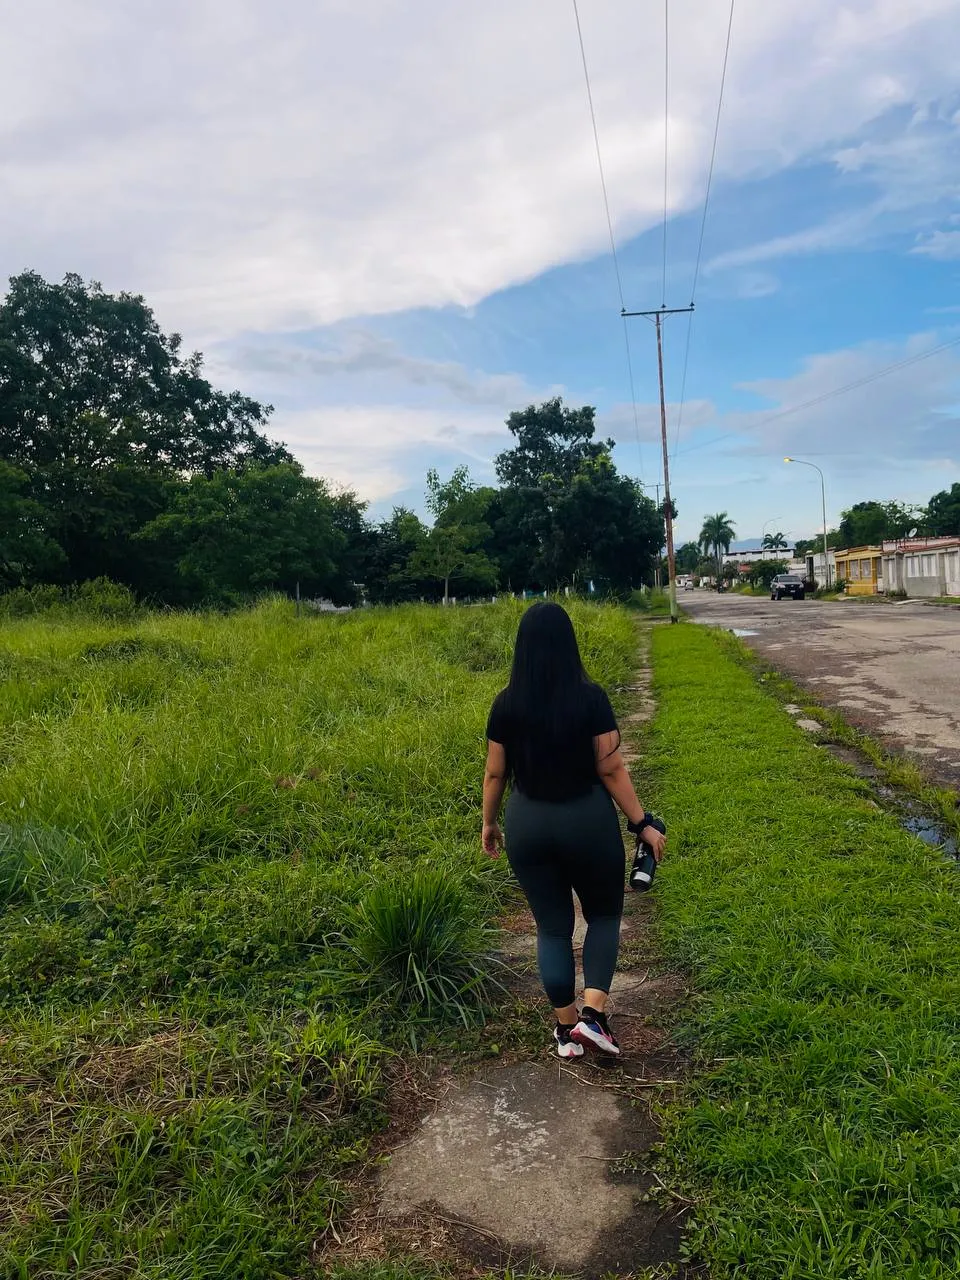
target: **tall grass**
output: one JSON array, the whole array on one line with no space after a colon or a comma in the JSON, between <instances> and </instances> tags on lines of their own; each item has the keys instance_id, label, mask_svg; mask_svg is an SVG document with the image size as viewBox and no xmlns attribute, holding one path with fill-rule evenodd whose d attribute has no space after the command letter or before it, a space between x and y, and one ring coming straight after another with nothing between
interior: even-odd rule
<instances>
[{"instance_id":1,"label":"tall grass","mask_svg":"<svg viewBox=\"0 0 960 1280\"><path fill-rule=\"evenodd\" d=\"M699 995L689 1023L706 1068L671 1117L667 1151L697 1207L690 1247L706 1257L712 1277L747 1276L752 1280L928 1280L960 1276L960 892L956 868L875 807L864 784L811 743L717 637L693 626L654 632L655 683L660 703L652 734L652 762L671 831L671 856L659 884L661 937L668 951L691 968Z\"/></svg>"},{"instance_id":2,"label":"tall grass","mask_svg":"<svg viewBox=\"0 0 960 1280\"><path fill-rule=\"evenodd\" d=\"M415 608L296 618L291 604L274 600L242 614L91 619L65 610L6 622L0 636L0 1254L9 1276L135 1276L191 1279L300 1276L315 1241L344 1208L344 1180L382 1119L384 1061L422 1028L477 1015L486 977L484 925L498 909L506 872L479 852L479 787L486 711L506 672L520 605L454 610ZM574 604L587 666L609 685L626 680L634 640L629 619L617 610Z\"/></svg>"}]
</instances>

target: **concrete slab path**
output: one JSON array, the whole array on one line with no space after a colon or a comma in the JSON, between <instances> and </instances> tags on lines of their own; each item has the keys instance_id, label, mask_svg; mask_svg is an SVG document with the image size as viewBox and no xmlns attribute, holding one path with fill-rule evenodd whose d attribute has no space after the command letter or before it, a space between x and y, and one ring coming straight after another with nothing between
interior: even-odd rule
<instances>
[{"instance_id":1,"label":"concrete slab path","mask_svg":"<svg viewBox=\"0 0 960 1280\"><path fill-rule=\"evenodd\" d=\"M677 1062L663 1029L665 1010L684 997L683 980L661 968L650 938L651 897L629 894L623 928L622 965L611 994L611 1017L623 1050L621 1059L558 1061L551 1042L552 1020L535 977L535 933L529 915L519 917L503 934L502 955L509 963L533 1020L543 1020L543 1049L539 1058L498 1062L450 1085L433 1113L425 1116L410 1140L393 1154L382 1178L379 1211L385 1218L400 1221L434 1213L444 1222L461 1226L458 1244L469 1249L470 1234L475 1234L475 1254L492 1263L555 1268L584 1280L633 1275L642 1267L675 1262L677 1277L686 1274L678 1259L684 1206L648 1194L659 1185L650 1168L650 1150L660 1137L650 1102L676 1080ZM652 712L647 672L640 671L630 689L634 705L624 724L625 735ZM581 917L574 942L582 946L584 929Z\"/></svg>"}]
</instances>

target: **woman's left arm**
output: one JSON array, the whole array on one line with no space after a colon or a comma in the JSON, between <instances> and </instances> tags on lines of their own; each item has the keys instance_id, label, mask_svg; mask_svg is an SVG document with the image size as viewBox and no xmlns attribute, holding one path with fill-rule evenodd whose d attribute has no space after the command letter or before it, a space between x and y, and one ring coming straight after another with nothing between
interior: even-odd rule
<instances>
[{"instance_id":1,"label":"woman's left arm","mask_svg":"<svg viewBox=\"0 0 960 1280\"><path fill-rule=\"evenodd\" d=\"M503 837L499 822L499 815L506 784L507 765L505 748L502 744L488 740L488 751L483 783L483 820L482 841L485 852L492 857L499 857L503 846Z\"/></svg>"}]
</instances>

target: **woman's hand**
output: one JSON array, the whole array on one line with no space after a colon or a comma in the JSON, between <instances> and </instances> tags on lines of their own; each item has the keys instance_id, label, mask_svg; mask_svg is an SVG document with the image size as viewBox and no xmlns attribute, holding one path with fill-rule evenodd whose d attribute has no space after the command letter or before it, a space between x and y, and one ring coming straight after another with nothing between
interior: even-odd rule
<instances>
[{"instance_id":1,"label":"woman's hand","mask_svg":"<svg viewBox=\"0 0 960 1280\"><path fill-rule=\"evenodd\" d=\"M641 830L639 838L650 847L658 864L662 861L665 852L666 836L655 827L649 824Z\"/></svg>"},{"instance_id":2,"label":"woman's hand","mask_svg":"<svg viewBox=\"0 0 960 1280\"><path fill-rule=\"evenodd\" d=\"M492 858L500 857L503 847L503 834L499 825L495 823L491 824L484 823L482 830L482 844L485 852Z\"/></svg>"}]
</instances>

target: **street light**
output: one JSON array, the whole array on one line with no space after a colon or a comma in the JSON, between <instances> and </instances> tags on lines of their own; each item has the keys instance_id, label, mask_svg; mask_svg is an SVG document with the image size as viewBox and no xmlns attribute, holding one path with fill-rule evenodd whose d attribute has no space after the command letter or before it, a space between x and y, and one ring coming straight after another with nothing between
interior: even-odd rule
<instances>
[{"instance_id":1,"label":"street light","mask_svg":"<svg viewBox=\"0 0 960 1280\"><path fill-rule=\"evenodd\" d=\"M823 533L824 563L825 583L828 588L830 584L830 571L828 559L828 541L826 516L824 479L822 471L817 464L804 460L788 457L784 457L784 463L797 463L810 466L817 471L820 477L822 505Z\"/></svg>"},{"instance_id":2,"label":"street light","mask_svg":"<svg viewBox=\"0 0 960 1280\"><path fill-rule=\"evenodd\" d=\"M766 530L769 524L781 519L783 518L780 515L770 518L763 524L761 544L761 556L762 560L765 560L765 551L763 544L766 534Z\"/></svg>"}]
</instances>

